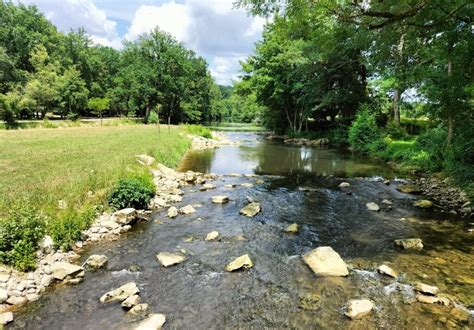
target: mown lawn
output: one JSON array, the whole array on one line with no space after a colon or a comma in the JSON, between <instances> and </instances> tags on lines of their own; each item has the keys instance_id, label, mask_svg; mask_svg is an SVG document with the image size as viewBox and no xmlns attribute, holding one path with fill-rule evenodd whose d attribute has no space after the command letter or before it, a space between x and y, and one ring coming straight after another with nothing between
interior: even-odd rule
<instances>
[{"instance_id":1,"label":"mown lawn","mask_svg":"<svg viewBox=\"0 0 474 330\"><path fill-rule=\"evenodd\" d=\"M13 202L25 201L32 206L53 215L57 212L59 200L64 200L67 206L78 208L88 199L94 198L96 203L105 202L106 192L119 178L136 169L135 155L144 153L155 157L157 161L175 167L189 146L189 141L181 134L181 127L172 127L169 133L167 128L162 128L159 136L157 126L137 125L127 125L114 127L83 127L60 129L0 130L0 216L5 215Z\"/></svg>"}]
</instances>

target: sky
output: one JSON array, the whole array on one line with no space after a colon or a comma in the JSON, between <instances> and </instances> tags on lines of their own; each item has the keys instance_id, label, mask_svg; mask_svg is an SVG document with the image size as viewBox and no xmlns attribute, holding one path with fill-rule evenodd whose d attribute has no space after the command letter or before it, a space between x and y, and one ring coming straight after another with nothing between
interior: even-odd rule
<instances>
[{"instance_id":1,"label":"sky","mask_svg":"<svg viewBox=\"0 0 474 330\"><path fill-rule=\"evenodd\" d=\"M253 52L255 42L260 40L265 21L262 17L251 17L242 9L237 10L233 8L233 4L236 0L59 0L20 0L24 4L35 4L60 31L67 32L80 27L84 27L95 43L121 49L123 40L135 41L141 34L148 32L156 27L170 33L187 47L193 50L208 61L210 70L218 84L230 85L232 80L237 78L240 68L239 60L243 60Z\"/></svg>"}]
</instances>

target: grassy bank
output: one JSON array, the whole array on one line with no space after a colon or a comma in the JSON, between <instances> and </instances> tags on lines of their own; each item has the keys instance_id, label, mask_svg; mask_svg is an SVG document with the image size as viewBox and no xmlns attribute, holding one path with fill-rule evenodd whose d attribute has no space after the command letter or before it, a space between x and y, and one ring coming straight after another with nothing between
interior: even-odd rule
<instances>
[{"instance_id":1,"label":"grassy bank","mask_svg":"<svg viewBox=\"0 0 474 330\"><path fill-rule=\"evenodd\" d=\"M0 131L0 216L3 220L0 224L0 230L3 236L7 235L6 230L35 231L35 228L11 228L11 223L16 223L21 227L23 219L34 218L37 223L44 222L44 231L54 237L58 246L66 246L90 223L96 212L107 206L107 198L110 190L120 178L134 176L147 176L146 172L136 164L135 154L147 154L154 157L157 161L173 167L177 164L189 146L189 140L180 134L183 130L178 127L172 127L170 132L166 129L161 129L161 135L155 126L137 125L127 125L114 127L83 127L63 129L39 129L8 131ZM2 251L8 248L0 244L0 262L2 258ZM10 214L12 209L22 211ZM28 236L21 236L12 239L23 239ZM28 268L19 264L20 268Z\"/></svg>"}]
</instances>

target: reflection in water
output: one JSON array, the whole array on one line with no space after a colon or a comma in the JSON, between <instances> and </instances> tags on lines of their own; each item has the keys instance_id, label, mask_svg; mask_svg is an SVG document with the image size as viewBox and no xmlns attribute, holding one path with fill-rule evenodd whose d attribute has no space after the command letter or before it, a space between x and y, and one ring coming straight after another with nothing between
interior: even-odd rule
<instances>
[{"instance_id":1,"label":"reflection in water","mask_svg":"<svg viewBox=\"0 0 474 330\"><path fill-rule=\"evenodd\" d=\"M305 147L286 145L266 140L261 137L255 138L255 135L242 133L238 134L234 133L230 135L233 140L239 140L243 142L239 147L227 146L212 150L190 152L183 162L180 169L185 170L189 169L201 172L210 172L221 174L234 172L243 173L253 173L269 175L310 174L325 176L333 175L339 177L373 176L380 175L393 178L393 174L386 166L369 158L322 147Z\"/></svg>"}]
</instances>

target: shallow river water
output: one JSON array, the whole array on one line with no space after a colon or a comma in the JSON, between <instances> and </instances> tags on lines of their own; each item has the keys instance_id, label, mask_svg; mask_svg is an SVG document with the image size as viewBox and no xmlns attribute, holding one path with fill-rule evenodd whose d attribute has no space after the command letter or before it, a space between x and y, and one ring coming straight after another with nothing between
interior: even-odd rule
<instances>
[{"instance_id":1,"label":"shallow river water","mask_svg":"<svg viewBox=\"0 0 474 330\"><path fill-rule=\"evenodd\" d=\"M330 149L290 146L268 141L258 135L247 133L230 133L231 139L241 141L240 146L226 146L212 150L189 152L179 169L222 174L235 173L254 174L258 177L236 177L224 176L213 182L218 188L201 193L198 186L188 186L182 204L202 204L193 215L180 215L172 220L165 217L165 211L156 212L148 222L139 224L117 241L102 243L87 248L81 257L84 261L90 254L106 254L110 260L107 269L86 273L84 282L79 285L52 289L38 301L19 311L10 328L49 329L130 329L141 317L130 318L117 304L101 305L98 300L102 294L129 281L135 281L141 290L142 302L149 303L151 311L166 314L165 328L205 329L277 327L281 328L370 329L379 328L398 329L469 328L473 326L472 317L466 320L453 306L429 305L416 302L410 284L419 281L439 287L442 293L450 296L462 310L474 309L474 278L473 235L465 230L466 222L435 212L415 209L411 204L419 197L398 192L395 188L400 182L386 166L369 159ZM352 269L347 278L317 278L302 261L301 254L319 246L332 246ZM349 299L369 298L377 305L373 312L360 320L351 321L344 316L344 308ZM186 249L187 260L181 264L167 268L161 267L155 256L159 251L178 252ZM231 273L224 272L225 264L243 254L249 254L255 265L251 270ZM415 252L401 251L394 248L393 239L419 237L424 241L425 249ZM252 219L238 215L248 196L262 204L262 212ZM397 280L378 275L375 269L383 263L389 265L401 274ZM210 200L213 195L229 195L230 203L222 205L212 204ZM299 234L286 234L281 231L291 223L300 224ZM208 242L203 238L214 229L220 233L219 240ZM380 212L370 212L365 205L369 202L375 202L382 206ZM352 186L344 191L337 187L344 180ZM393 201L392 209L381 203L384 198ZM250 188L239 186L242 182L252 182L255 186ZM380 177L391 179L392 183L386 186ZM224 188L229 183L237 183L237 188Z\"/></svg>"}]
</instances>

